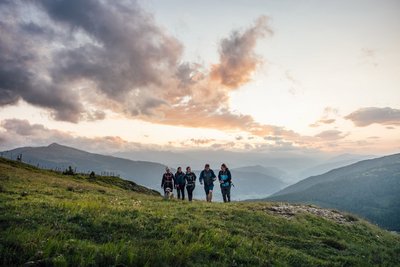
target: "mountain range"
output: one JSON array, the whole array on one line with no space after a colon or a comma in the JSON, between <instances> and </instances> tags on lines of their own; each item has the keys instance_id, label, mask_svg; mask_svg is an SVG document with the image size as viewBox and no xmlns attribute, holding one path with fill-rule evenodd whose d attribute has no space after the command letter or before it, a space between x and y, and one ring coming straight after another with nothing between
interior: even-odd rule
<instances>
[{"instance_id":1,"label":"mountain range","mask_svg":"<svg viewBox=\"0 0 400 267\"><path fill-rule=\"evenodd\" d=\"M57 170L64 170L70 166L78 172L85 173L93 171L99 174L111 175L124 177L141 185L158 190L161 183L161 176L165 169L164 165L157 163L145 161L134 161L126 159L91 153L55 143L48 146L42 147L23 147L8 151L0 152L3 157L16 159L17 155L22 154L22 161L41 168Z\"/></svg>"},{"instance_id":2,"label":"mountain range","mask_svg":"<svg viewBox=\"0 0 400 267\"><path fill-rule=\"evenodd\" d=\"M136 161L113 156L90 153L85 151L55 143L48 146L40 147L24 147L6 151L0 152L2 157L16 159L17 155L22 154L22 161L32 165L47 169L60 170L64 170L70 166L78 172L84 173L88 173L92 171L99 174L116 175L124 177L139 184L160 191L161 177L165 170L166 165L154 162L146 161ZM266 197L288 185L279 178L286 173L277 168L268 168L261 166L247 166L232 170L235 188L232 189L233 199L238 200ZM193 194L197 198L203 198L203 190L199 185ZM186 160L186 164L180 164L183 168L192 163L190 158ZM222 200L220 192L215 194L215 200ZM199 176L201 170L193 171ZM218 174L218 168L214 168L215 173ZM215 190L219 190L217 185Z\"/></svg>"},{"instance_id":3,"label":"mountain range","mask_svg":"<svg viewBox=\"0 0 400 267\"><path fill-rule=\"evenodd\" d=\"M263 200L269 201L278 201L315 204L322 207L333 208L354 213L359 215L389 230L400 231L400 154L395 154L387 156L373 159L365 160L343 167L332 170L321 175L312 176L288 187Z\"/></svg>"}]
</instances>

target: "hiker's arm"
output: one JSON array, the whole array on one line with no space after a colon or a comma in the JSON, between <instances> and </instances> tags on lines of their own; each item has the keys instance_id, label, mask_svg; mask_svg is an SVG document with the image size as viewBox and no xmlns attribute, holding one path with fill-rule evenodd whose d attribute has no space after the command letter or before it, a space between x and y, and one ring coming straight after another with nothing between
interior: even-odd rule
<instances>
[{"instance_id":1,"label":"hiker's arm","mask_svg":"<svg viewBox=\"0 0 400 267\"><path fill-rule=\"evenodd\" d=\"M199 182L202 183L203 181L203 177L204 171L201 171L199 179ZM196 176L193 172L194 177L196 177Z\"/></svg>"},{"instance_id":2,"label":"hiker's arm","mask_svg":"<svg viewBox=\"0 0 400 267\"><path fill-rule=\"evenodd\" d=\"M163 187L164 183L164 174L162 177L161 187Z\"/></svg>"},{"instance_id":3,"label":"hiker's arm","mask_svg":"<svg viewBox=\"0 0 400 267\"><path fill-rule=\"evenodd\" d=\"M227 174L228 178L227 180L230 184L231 182L231 173L228 169Z\"/></svg>"}]
</instances>

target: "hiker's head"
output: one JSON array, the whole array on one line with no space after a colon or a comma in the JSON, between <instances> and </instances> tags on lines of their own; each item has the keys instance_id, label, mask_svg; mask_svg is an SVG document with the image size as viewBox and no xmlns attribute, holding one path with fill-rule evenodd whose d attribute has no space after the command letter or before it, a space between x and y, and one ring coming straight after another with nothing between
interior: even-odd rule
<instances>
[{"instance_id":1,"label":"hiker's head","mask_svg":"<svg viewBox=\"0 0 400 267\"><path fill-rule=\"evenodd\" d=\"M170 168L168 167L166 167L166 172L169 173L170 172Z\"/></svg>"},{"instance_id":2,"label":"hiker's head","mask_svg":"<svg viewBox=\"0 0 400 267\"><path fill-rule=\"evenodd\" d=\"M205 164L205 170L209 170L210 169L210 165L209 164Z\"/></svg>"},{"instance_id":3,"label":"hiker's head","mask_svg":"<svg viewBox=\"0 0 400 267\"><path fill-rule=\"evenodd\" d=\"M191 172L191 167L189 165L187 168L186 166L186 171L189 172Z\"/></svg>"},{"instance_id":4,"label":"hiker's head","mask_svg":"<svg viewBox=\"0 0 400 267\"><path fill-rule=\"evenodd\" d=\"M179 172L181 172L181 167L178 167L177 170Z\"/></svg>"},{"instance_id":5,"label":"hiker's head","mask_svg":"<svg viewBox=\"0 0 400 267\"><path fill-rule=\"evenodd\" d=\"M224 162L221 166L221 170L224 171L228 168L227 167L225 163Z\"/></svg>"}]
</instances>

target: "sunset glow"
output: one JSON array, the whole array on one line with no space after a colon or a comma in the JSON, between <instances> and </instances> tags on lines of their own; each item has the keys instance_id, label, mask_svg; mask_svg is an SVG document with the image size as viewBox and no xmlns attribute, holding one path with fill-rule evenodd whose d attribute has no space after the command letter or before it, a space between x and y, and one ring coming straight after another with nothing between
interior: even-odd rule
<instances>
[{"instance_id":1,"label":"sunset glow","mask_svg":"<svg viewBox=\"0 0 400 267\"><path fill-rule=\"evenodd\" d=\"M400 145L400 3L396 1L248 1L200 1L196 4L183 1L152 0L119 2L109 1L12 1L0 4L0 149L4 150L23 145L41 145L58 142L104 153L145 149L216 149L250 151L268 151L278 148L285 151L301 151L310 150L339 153L348 152L381 154L399 152Z\"/></svg>"}]
</instances>

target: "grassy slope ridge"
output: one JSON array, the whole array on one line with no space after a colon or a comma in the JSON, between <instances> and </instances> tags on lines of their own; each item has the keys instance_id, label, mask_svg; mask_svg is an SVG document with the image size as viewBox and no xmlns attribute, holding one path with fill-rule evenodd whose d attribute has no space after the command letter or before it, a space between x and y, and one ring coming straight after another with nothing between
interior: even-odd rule
<instances>
[{"instance_id":1,"label":"grassy slope ridge","mask_svg":"<svg viewBox=\"0 0 400 267\"><path fill-rule=\"evenodd\" d=\"M220 203L165 201L154 192L116 178L104 177L93 179L81 176L65 176L49 171L40 170L28 165L0 159L0 266L20 265L28 262L32 265L81 266L95 265L164 266L264 266L268 265L281 266L368 266L373 265L400 266L400 237L359 220L342 224L308 213L297 213L289 218L268 212L272 203Z\"/></svg>"},{"instance_id":2,"label":"grassy slope ridge","mask_svg":"<svg viewBox=\"0 0 400 267\"><path fill-rule=\"evenodd\" d=\"M310 203L329 208L334 208L351 212L360 215L381 226L391 230L400 231L400 153L375 159L366 160L344 167L333 170L321 175L311 177L303 180L280 191L272 196L264 199L268 201L287 201L299 203Z\"/></svg>"},{"instance_id":3,"label":"grassy slope ridge","mask_svg":"<svg viewBox=\"0 0 400 267\"><path fill-rule=\"evenodd\" d=\"M42 147L23 147L8 151L1 152L4 157L15 159L18 154L22 154L22 158L24 162L29 162L35 166L38 164L42 167L49 169L61 168L63 170L70 166L77 168L77 172L81 172L86 173L92 171L99 173L104 171L117 173L126 179L130 180L147 187L158 189L161 181L161 175L165 170L165 166L159 163L144 161L136 161L88 152L78 149L54 143L50 145Z\"/></svg>"}]
</instances>

